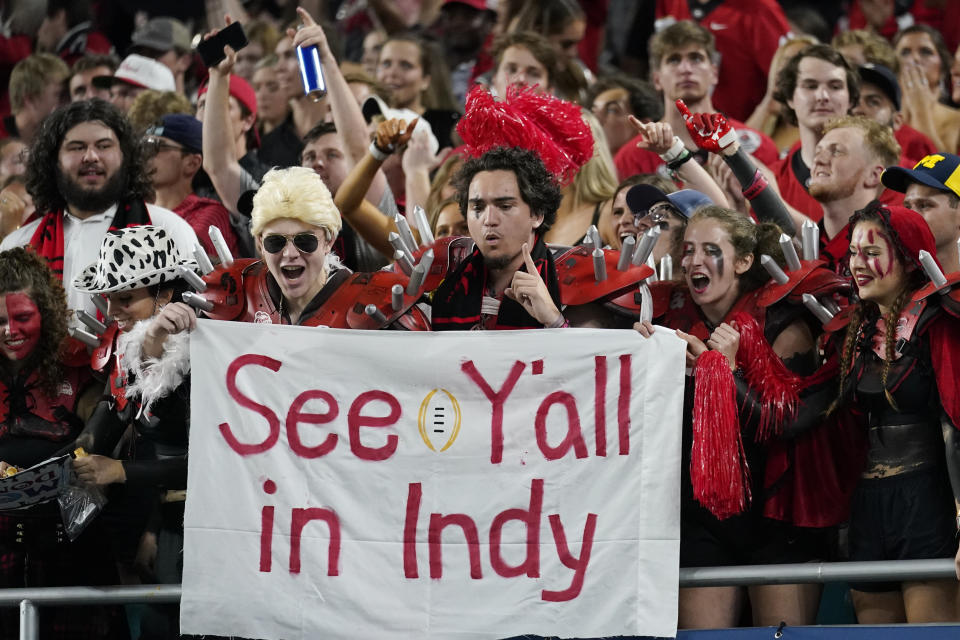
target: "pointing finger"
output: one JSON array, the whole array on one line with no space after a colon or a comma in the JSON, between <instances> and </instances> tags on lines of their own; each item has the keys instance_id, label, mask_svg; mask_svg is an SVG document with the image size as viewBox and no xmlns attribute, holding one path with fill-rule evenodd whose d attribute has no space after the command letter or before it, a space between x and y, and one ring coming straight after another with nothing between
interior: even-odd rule
<instances>
[{"instance_id":1,"label":"pointing finger","mask_svg":"<svg viewBox=\"0 0 960 640\"><path fill-rule=\"evenodd\" d=\"M316 25L316 23L310 14L306 10L301 7L297 7L297 13L304 25L305 26L312 26Z\"/></svg>"},{"instance_id":2,"label":"pointing finger","mask_svg":"<svg viewBox=\"0 0 960 640\"><path fill-rule=\"evenodd\" d=\"M528 273L533 274L538 274L536 267L532 259L528 243L524 243L521 248L524 261Z\"/></svg>"}]
</instances>

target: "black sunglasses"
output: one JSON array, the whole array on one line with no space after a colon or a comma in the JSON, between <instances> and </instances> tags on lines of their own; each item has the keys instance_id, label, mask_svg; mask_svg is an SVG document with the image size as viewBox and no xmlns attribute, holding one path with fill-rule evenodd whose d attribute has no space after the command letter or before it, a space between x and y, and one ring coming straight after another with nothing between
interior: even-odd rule
<instances>
[{"instance_id":1,"label":"black sunglasses","mask_svg":"<svg viewBox=\"0 0 960 640\"><path fill-rule=\"evenodd\" d=\"M263 238L262 243L264 250L272 254L280 253L291 239L296 249L302 253L310 254L316 251L319 245L319 239L315 234L307 232L303 232L290 236L275 234L268 235Z\"/></svg>"}]
</instances>

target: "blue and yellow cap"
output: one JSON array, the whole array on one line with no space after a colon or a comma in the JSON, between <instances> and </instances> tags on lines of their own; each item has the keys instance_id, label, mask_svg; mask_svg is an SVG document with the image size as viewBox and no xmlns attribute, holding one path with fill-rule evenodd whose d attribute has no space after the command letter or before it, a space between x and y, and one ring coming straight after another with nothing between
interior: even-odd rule
<instances>
[{"instance_id":1,"label":"blue and yellow cap","mask_svg":"<svg viewBox=\"0 0 960 640\"><path fill-rule=\"evenodd\" d=\"M889 167L882 173L881 180L883 185L894 191L905 193L910 183L920 183L941 191L951 192L960 197L960 156L947 153L937 153L925 157L916 164L913 169L906 169L902 167Z\"/></svg>"}]
</instances>

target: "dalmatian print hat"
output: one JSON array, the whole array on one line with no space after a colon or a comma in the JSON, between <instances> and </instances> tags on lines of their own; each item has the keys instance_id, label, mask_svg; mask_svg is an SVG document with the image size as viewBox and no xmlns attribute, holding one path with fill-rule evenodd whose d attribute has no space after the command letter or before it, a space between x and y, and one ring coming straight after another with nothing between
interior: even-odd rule
<instances>
[{"instance_id":1,"label":"dalmatian print hat","mask_svg":"<svg viewBox=\"0 0 960 640\"><path fill-rule=\"evenodd\" d=\"M179 267L183 266L199 274L200 270L195 258L183 258L174 242L164 229L156 226L143 225L108 231L101 246L98 261L89 266L74 279L73 285L77 291L93 293L105 293L142 288L171 281L181 277Z\"/></svg>"}]
</instances>

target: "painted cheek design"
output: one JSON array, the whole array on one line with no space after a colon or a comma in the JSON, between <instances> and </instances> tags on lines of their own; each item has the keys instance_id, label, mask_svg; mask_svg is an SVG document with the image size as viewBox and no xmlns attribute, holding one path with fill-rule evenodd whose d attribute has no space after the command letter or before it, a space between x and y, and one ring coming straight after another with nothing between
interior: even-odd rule
<instances>
[{"instance_id":1,"label":"painted cheek design","mask_svg":"<svg viewBox=\"0 0 960 640\"><path fill-rule=\"evenodd\" d=\"M893 254L893 247L889 237L883 232L878 233L879 238L886 250L885 253L885 261L883 255L879 256L876 261L878 269L878 273L882 274L881 277L885 277L891 273L894 259Z\"/></svg>"},{"instance_id":2,"label":"painted cheek design","mask_svg":"<svg viewBox=\"0 0 960 640\"><path fill-rule=\"evenodd\" d=\"M724 273L724 262L722 250L715 248L708 248L706 252L708 256L711 260L718 277L722 277Z\"/></svg>"}]
</instances>

